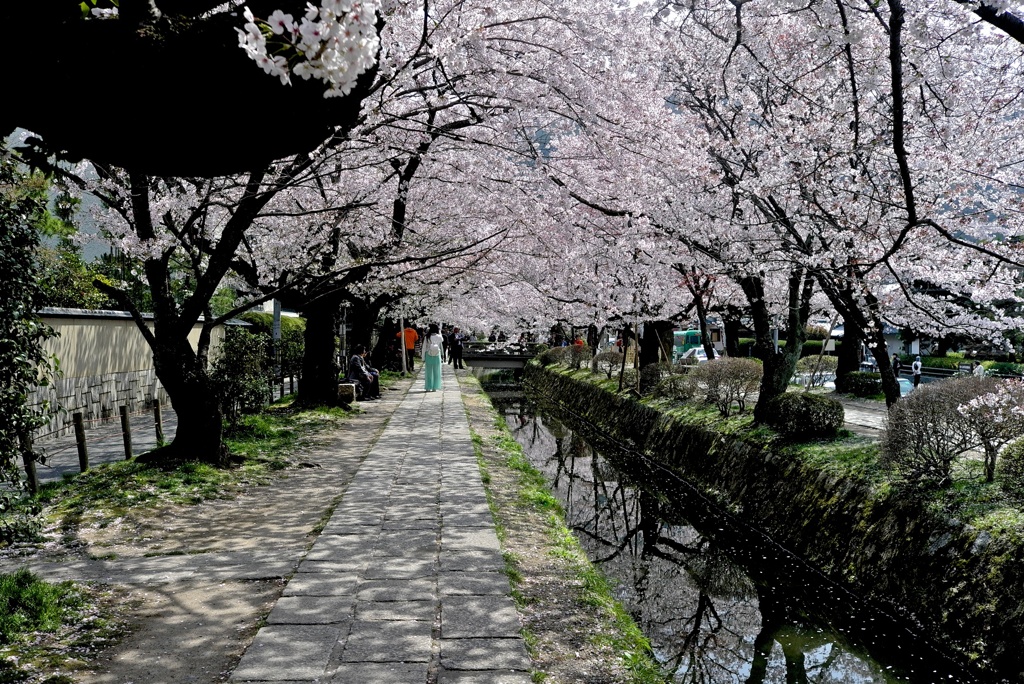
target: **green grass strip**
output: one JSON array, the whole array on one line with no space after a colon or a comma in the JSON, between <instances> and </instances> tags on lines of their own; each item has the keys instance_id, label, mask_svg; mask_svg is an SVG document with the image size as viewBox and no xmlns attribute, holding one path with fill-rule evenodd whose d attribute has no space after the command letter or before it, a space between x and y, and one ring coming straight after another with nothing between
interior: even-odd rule
<instances>
[{"instance_id":1,"label":"green grass strip","mask_svg":"<svg viewBox=\"0 0 1024 684\"><path fill-rule=\"evenodd\" d=\"M570 570L581 587L581 602L595 608L611 618L614 628L610 636L594 637L601 643L610 647L618 656L634 684L662 684L669 678L653 656L650 643L631 616L614 597L612 584L590 561L578 540L565 523L563 508L549 488L543 474L532 465L524 454L521 445L513 438L503 417L495 413L494 424L499 433L495 438L495 446L505 454L507 466L519 473L520 483L519 499L522 505L530 507L546 516L547 532L553 544L552 554L567 561Z\"/></svg>"}]
</instances>

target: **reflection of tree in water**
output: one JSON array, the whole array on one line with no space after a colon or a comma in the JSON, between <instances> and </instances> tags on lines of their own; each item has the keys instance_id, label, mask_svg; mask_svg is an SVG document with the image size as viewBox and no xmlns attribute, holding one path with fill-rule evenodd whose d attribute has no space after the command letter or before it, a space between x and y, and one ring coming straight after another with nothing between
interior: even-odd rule
<instances>
[{"instance_id":1,"label":"reflection of tree in water","mask_svg":"<svg viewBox=\"0 0 1024 684\"><path fill-rule=\"evenodd\" d=\"M795 602L765 573L750 574L730 557L712 534L703 536L681 517L677 499L666 505L672 495L631 486L608 461L600 456L577 434L552 418L533 419L515 431L535 466L541 468L565 505L567 523L577 533L595 563L600 563L605 574L620 581L616 594L634 615L661 660L676 673L676 681L697 684L744 684L834 682L897 682L876 663L851 650L844 640L829 632L804 626Z\"/></svg>"}]
</instances>

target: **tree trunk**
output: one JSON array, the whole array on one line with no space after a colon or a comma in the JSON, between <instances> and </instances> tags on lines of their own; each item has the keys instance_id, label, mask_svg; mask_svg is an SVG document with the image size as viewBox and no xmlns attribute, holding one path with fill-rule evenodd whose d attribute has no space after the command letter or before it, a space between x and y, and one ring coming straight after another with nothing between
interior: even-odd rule
<instances>
[{"instance_id":1,"label":"tree trunk","mask_svg":"<svg viewBox=\"0 0 1024 684\"><path fill-rule=\"evenodd\" d=\"M337 333L340 322L340 299L336 294L321 297L305 306L302 311L307 323L304 336L305 348L298 399L303 406L338 405L338 385L340 369L337 358L338 350Z\"/></svg>"},{"instance_id":2,"label":"tree trunk","mask_svg":"<svg viewBox=\"0 0 1024 684\"><path fill-rule=\"evenodd\" d=\"M859 368L859 353L861 340L867 343L868 350L876 361L881 377L882 390L885 396L887 407L893 406L900 399L900 390L898 381L894 374L884 335L884 324L879 314L880 307L876 298L869 293L858 294L845 283L840 286L831 278L824 274L818 274L818 279L823 291L844 320L844 336L840 362L841 372L837 373L837 378ZM850 279L857 277L855 271L850 270ZM840 379L836 386L843 386ZM857 358L856 367L853 359Z\"/></svg>"},{"instance_id":3,"label":"tree trunk","mask_svg":"<svg viewBox=\"0 0 1024 684\"><path fill-rule=\"evenodd\" d=\"M881 384L887 407L891 407L899 400L901 395L899 383L893 370L891 359L888 352L888 347L885 339L881 321L877 321L872 333L867 338L868 349L876 361L881 378Z\"/></svg>"},{"instance_id":4,"label":"tree trunk","mask_svg":"<svg viewBox=\"0 0 1024 684\"><path fill-rule=\"evenodd\" d=\"M723 325L725 337L725 347L726 355L735 358L740 356L739 340L741 327L741 323L739 317L723 317Z\"/></svg>"},{"instance_id":5,"label":"tree trunk","mask_svg":"<svg viewBox=\"0 0 1024 684\"><path fill-rule=\"evenodd\" d=\"M772 337L772 318L767 306L763 283L760 278L753 276L742 277L739 282L749 303L755 333L754 355L762 361L763 370L758 399L753 412L756 423L762 423L769 417L768 405L771 400L785 393L792 377L806 337L806 325L810 310L810 300L813 293L813 279L802 269L791 270L788 286L788 314L787 318L788 338L787 345L777 352Z\"/></svg>"},{"instance_id":6,"label":"tree trunk","mask_svg":"<svg viewBox=\"0 0 1024 684\"><path fill-rule=\"evenodd\" d=\"M220 406L212 390L204 359L200 359L192 348L186 336L176 340L159 339L152 347L155 371L170 398L177 417L177 426L174 439L168 446L158 449L144 456L141 460L162 465L170 465L188 460L223 466L227 464L228 456L226 447L223 443L223 418Z\"/></svg>"},{"instance_id":7,"label":"tree trunk","mask_svg":"<svg viewBox=\"0 0 1024 684\"><path fill-rule=\"evenodd\" d=\"M837 380L837 386L841 386L842 378L849 374L860 370L861 356L861 346L863 342L863 336L859 327L852 321L848 321L844 316L844 331L841 345L838 351Z\"/></svg>"},{"instance_id":8,"label":"tree trunk","mask_svg":"<svg viewBox=\"0 0 1024 684\"><path fill-rule=\"evenodd\" d=\"M710 361L715 358L715 353L708 327L707 320L707 312L703 297L695 293L694 302L698 319L698 323L701 337L701 341L707 360Z\"/></svg>"},{"instance_id":9,"label":"tree trunk","mask_svg":"<svg viewBox=\"0 0 1024 684\"><path fill-rule=\"evenodd\" d=\"M655 365L660 357L659 351L663 349L671 349L671 341L668 347L665 343L666 330L671 340L672 334L672 324L666 320L648 320L643 327L643 336L640 340L640 368ZM667 361L672 361L671 354Z\"/></svg>"}]
</instances>

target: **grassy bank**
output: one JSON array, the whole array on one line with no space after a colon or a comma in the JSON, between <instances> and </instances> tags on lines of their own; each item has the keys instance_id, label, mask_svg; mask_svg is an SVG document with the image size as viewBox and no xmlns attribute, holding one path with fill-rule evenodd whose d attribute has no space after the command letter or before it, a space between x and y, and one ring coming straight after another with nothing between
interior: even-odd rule
<instances>
[{"instance_id":1,"label":"grassy bank","mask_svg":"<svg viewBox=\"0 0 1024 684\"><path fill-rule=\"evenodd\" d=\"M1021 672L1023 660L1016 637L1024 624L1024 554L1024 521L1018 501L997 482L982 481L979 461L965 458L954 472L954 482L944 487L921 487L894 477L882 464L877 443L845 432L834 439L799 442L787 441L746 417L721 419L716 409L674 400L619 394L601 377L564 368L531 366L527 370L527 382L571 428L595 430L671 471L731 513L856 593L912 617L927 635L946 646L960 664L1000 674Z\"/></svg>"},{"instance_id":2,"label":"grassy bank","mask_svg":"<svg viewBox=\"0 0 1024 684\"><path fill-rule=\"evenodd\" d=\"M591 563L576 537L566 526L562 507L551 492L542 473L532 466L474 379L461 378L480 468L494 515L517 608L524 619L524 637L538 668L533 674L534 681L579 681L580 672L600 673L601 681L653 684L668 681L651 653L650 644L622 606L614 599L613 586Z\"/></svg>"}]
</instances>

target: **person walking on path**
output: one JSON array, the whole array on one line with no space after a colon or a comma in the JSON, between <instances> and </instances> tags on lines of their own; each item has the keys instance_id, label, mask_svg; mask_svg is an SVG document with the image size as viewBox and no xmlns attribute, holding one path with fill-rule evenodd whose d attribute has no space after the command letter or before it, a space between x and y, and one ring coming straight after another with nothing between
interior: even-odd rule
<instances>
[{"instance_id":1,"label":"person walking on path","mask_svg":"<svg viewBox=\"0 0 1024 684\"><path fill-rule=\"evenodd\" d=\"M897 353L894 353L892 360L892 367L895 377L899 379L902 366L901 361Z\"/></svg>"},{"instance_id":2,"label":"person walking on path","mask_svg":"<svg viewBox=\"0 0 1024 684\"><path fill-rule=\"evenodd\" d=\"M459 369L463 369L463 336L458 327L455 327L450 338L450 350L451 362L454 368Z\"/></svg>"},{"instance_id":3,"label":"person walking on path","mask_svg":"<svg viewBox=\"0 0 1024 684\"><path fill-rule=\"evenodd\" d=\"M430 324L422 349L425 372L425 391L432 392L442 389L441 370L441 359L443 339L436 324Z\"/></svg>"},{"instance_id":4,"label":"person walking on path","mask_svg":"<svg viewBox=\"0 0 1024 684\"><path fill-rule=\"evenodd\" d=\"M911 367L913 375L913 384L916 389L921 381L922 369L921 356L916 356L914 361Z\"/></svg>"},{"instance_id":5,"label":"person walking on path","mask_svg":"<svg viewBox=\"0 0 1024 684\"><path fill-rule=\"evenodd\" d=\"M395 336L400 338L404 336L404 346L406 355L407 369L410 372L414 372L415 345L419 338L418 334L414 328L410 326L406 326L403 330L398 332Z\"/></svg>"}]
</instances>

